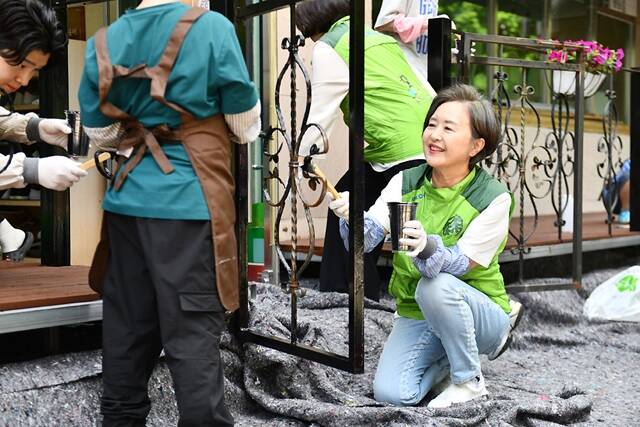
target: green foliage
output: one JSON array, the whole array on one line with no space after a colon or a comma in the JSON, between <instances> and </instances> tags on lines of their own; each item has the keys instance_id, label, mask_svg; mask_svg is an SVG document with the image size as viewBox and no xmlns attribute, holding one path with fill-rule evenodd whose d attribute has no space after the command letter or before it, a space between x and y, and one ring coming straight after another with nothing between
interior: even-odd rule
<instances>
[{"instance_id":1,"label":"green foliage","mask_svg":"<svg viewBox=\"0 0 640 427\"><path fill-rule=\"evenodd\" d=\"M462 31L486 34L487 32L486 22L487 24L486 8L476 4L464 1L440 1L438 13L441 14L446 14L454 20L458 29Z\"/></svg>"},{"instance_id":2,"label":"green foliage","mask_svg":"<svg viewBox=\"0 0 640 427\"><path fill-rule=\"evenodd\" d=\"M488 20L487 7L466 1L454 0L440 0L438 13L448 15L455 23L458 30L468 32L483 34L489 33L487 26ZM535 32L535 26L526 21L525 17L513 13L502 11L498 11L496 16L499 35L534 38L538 36ZM541 54L510 47L503 47L496 53L501 57L531 60L541 60ZM471 71L470 83L482 91L486 90L488 83L488 78L484 67L474 67ZM476 49L476 55L487 55L487 44L477 44ZM530 77L536 78L538 73L534 72Z\"/></svg>"}]
</instances>

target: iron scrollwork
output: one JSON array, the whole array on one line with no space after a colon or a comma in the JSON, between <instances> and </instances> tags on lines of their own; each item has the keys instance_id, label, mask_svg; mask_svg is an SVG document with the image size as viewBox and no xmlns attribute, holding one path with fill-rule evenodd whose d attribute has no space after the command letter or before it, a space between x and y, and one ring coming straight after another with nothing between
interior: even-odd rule
<instances>
[{"instance_id":1,"label":"iron scrollwork","mask_svg":"<svg viewBox=\"0 0 640 427\"><path fill-rule=\"evenodd\" d=\"M604 109L602 120L603 135L599 139L597 145L597 151L604 156L603 160L597 164L597 172L599 177L603 179L603 190L601 193L602 200L606 210L608 229L608 234L612 236L613 211L615 206L619 201L619 195L617 191L604 191L607 187L612 188L617 188L616 175L616 171L622 167L623 163L622 156L623 146L623 142L621 138L617 133L618 119L618 113L616 103L617 96L613 86L613 74L609 78L609 88L604 92L607 99Z\"/></svg>"},{"instance_id":2,"label":"iron scrollwork","mask_svg":"<svg viewBox=\"0 0 640 427\"><path fill-rule=\"evenodd\" d=\"M508 74L500 70L493 76L497 83L492 96L502 128L502 137L494 154L485 161L485 165L496 178L507 185L508 190L517 194L517 203L519 207L518 230L509 229L509 233L517 245L510 250L521 259L532 250L527 244L538 227L539 217L538 203L552 192L559 172L555 140L548 135L544 143L540 145L541 124L540 115L530 99L535 94L535 90L527 81L527 69L522 69L522 82L513 86L513 92L518 99L519 111L519 128L517 129L511 125L512 105L507 86ZM529 146L524 142L527 131L527 113L535 117L535 133ZM525 220L525 205L528 201L533 210L533 224L529 225ZM519 279L523 280L523 265L520 261Z\"/></svg>"},{"instance_id":3,"label":"iron scrollwork","mask_svg":"<svg viewBox=\"0 0 640 427\"><path fill-rule=\"evenodd\" d=\"M554 94L551 113L552 131L547 136L546 143L549 149L554 151L558 159L557 171L554 177L554 192L551 193L551 200L554 211L556 215L556 224L558 240L562 240L562 228L565 223L562 217L568 206L569 200L569 182L568 178L573 175L574 171L575 136L573 132L569 130L569 123L571 119L567 94Z\"/></svg>"},{"instance_id":4,"label":"iron scrollwork","mask_svg":"<svg viewBox=\"0 0 640 427\"><path fill-rule=\"evenodd\" d=\"M299 277L311 261L315 246L315 230L310 208L317 206L322 202L327 190L327 183L325 178L317 175L301 164L299 152L302 140L308 131L315 129L319 132L322 142L322 150L314 144L309 155L305 160L309 161L311 156L327 153L329 148L328 139L323 129L315 123L307 123L312 100L311 83L308 73L299 55L299 48L304 46L304 38L298 35L292 38L285 38L280 46L289 52L289 57L277 80L275 96L275 104L279 127L269 129L263 134L264 146L264 154L268 162L265 178L264 195L267 204L276 209L275 231L275 245L279 260L286 270L289 281L282 286L291 296L291 343L296 344L297 312L297 298L304 295L304 290L299 287ZM298 201L301 201L305 216L309 229L309 249L302 265L298 266L297 260L298 242ZM291 256L287 261L281 245L280 226L288 200L290 204L291 214ZM297 67L301 70L305 81L306 103L299 134L297 129L296 98L297 91L296 72ZM291 116L290 127L288 130L281 107L281 88L288 71L291 82ZM286 148L288 152L288 176L285 181L281 178L278 166ZM318 195L312 200L308 200L301 191L303 180L307 182L312 191ZM269 184L273 179L277 182L281 195L276 199L268 192ZM275 135L281 138L274 153L269 147Z\"/></svg>"},{"instance_id":5,"label":"iron scrollwork","mask_svg":"<svg viewBox=\"0 0 640 427\"><path fill-rule=\"evenodd\" d=\"M510 251L520 257L519 280L523 281L523 256L530 252L529 241L538 228L539 220L539 201L551 195L552 205L555 212L558 224L562 225L562 214L567 205L566 199L562 204L562 194L568 192L568 176L572 174L570 153L574 147L566 142L573 137L570 132L559 130L556 126L546 137L544 143L539 143L541 132L541 118L531 99L536 90L527 82L527 70L523 68L521 82L513 86L512 92L516 95L519 108L519 128L511 126L512 104L507 87L508 75L502 71L495 73L494 78L497 83L492 96L502 126L502 137L494 154L485 161L485 165L496 178L505 184L512 193L517 193L517 204L519 208L518 230L509 229L509 234L517 243ZM533 114L535 132L528 145L525 141L527 130L527 114ZM525 219L525 203L529 203L533 210L533 223L529 224Z\"/></svg>"}]
</instances>

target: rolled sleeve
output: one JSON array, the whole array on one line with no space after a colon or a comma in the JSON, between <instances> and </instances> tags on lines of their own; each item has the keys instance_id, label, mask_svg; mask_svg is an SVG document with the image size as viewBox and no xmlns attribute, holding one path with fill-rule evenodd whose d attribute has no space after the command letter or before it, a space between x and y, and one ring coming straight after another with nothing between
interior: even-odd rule
<instances>
[{"instance_id":1,"label":"rolled sleeve","mask_svg":"<svg viewBox=\"0 0 640 427\"><path fill-rule=\"evenodd\" d=\"M259 100L254 107L248 111L236 114L225 114L225 120L231 131L237 138L239 143L243 144L254 141L258 138L261 128L261 106Z\"/></svg>"}]
</instances>

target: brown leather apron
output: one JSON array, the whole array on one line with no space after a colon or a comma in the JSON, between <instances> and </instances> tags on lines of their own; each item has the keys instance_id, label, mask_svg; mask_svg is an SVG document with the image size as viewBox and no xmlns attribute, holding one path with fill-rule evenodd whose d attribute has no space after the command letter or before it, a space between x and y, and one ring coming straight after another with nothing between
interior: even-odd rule
<instances>
[{"instance_id":1,"label":"brown leather apron","mask_svg":"<svg viewBox=\"0 0 640 427\"><path fill-rule=\"evenodd\" d=\"M115 191L119 190L130 172L142 159L148 149L165 175L174 171L156 138L183 143L203 190L211 218L217 290L222 303L229 312L239 308L239 287L235 225L234 180L231 168L231 149L228 128L221 114L202 120L196 119L184 108L165 99L166 88L170 74L183 41L190 28L207 10L192 7L183 15L174 29L158 64L152 68L143 64L129 68L111 64L107 44L107 28L102 28L96 33L95 40L99 77L100 108L104 115L123 124L126 133L118 149L135 148L133 156L120 167L113 185ZM169 129L165 124L148 130L138 120L106 100L115 78L138 78L151 80L151 98L181 113L182 125L176 129ZM101 239L95 253L89 275L89 285L100 294L106 274L109 251L109 244L105 221L103 217Z\"/></svg>"}]
</instances>

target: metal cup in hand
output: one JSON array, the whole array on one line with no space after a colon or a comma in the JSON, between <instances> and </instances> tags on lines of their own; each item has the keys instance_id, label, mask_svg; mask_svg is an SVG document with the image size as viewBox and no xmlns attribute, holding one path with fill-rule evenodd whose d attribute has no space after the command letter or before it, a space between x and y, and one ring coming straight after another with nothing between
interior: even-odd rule
<instances>
[{"instance_id":1,"label":"metal cup in hand","mask_svg":"<svg viewBox=\"0 0 640 427\"><path fill-rule=\"evenodd\" d=\"M399 243L399 240L406 237L402 231L404 224L408 221L416 219L417 203L388 202L390 203L387 203L390 214L390 224L392 251L397 252L409 251L411 248L407 245Z\"/></svg>"},{"instance_id":2,"label":"metal cup in hand","mask_svg":"<svg viewBox=\"0 0 640 427\"><path fill-rule=\"evenodd\" d=\"M67 110L65 112L66 120L72 131L68 136L67 147L67 152L74 157L84 157L88 156L90 145L89 137L85 134L81 125L80 115L77 111Z\"/></svg>"}]
</instances>

